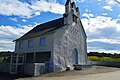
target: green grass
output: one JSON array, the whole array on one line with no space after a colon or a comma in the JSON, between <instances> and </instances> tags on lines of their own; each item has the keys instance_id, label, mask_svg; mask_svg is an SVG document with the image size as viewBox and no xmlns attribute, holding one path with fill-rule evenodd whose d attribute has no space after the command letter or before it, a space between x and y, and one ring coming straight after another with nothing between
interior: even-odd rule
<instances>
[{"instance_id":1,"label":"green grass","mask_svg":"<svg viewBox=\"0 0 120 80\"><path fill-rule=\"evenodd\" d=\"M0 57L0 62L2 62L8 58L9 57Z\"/></svg>"},{"instance_id":2,"label":"green grass","mask_svg":"<svg viewBox=\"0 0 120 80\"><path fill-rule=\"evenodd\" d=\"M116 58L106 57L102 57L92 56L88 56L89 59L93 61L101 61L114 62L120 62L120 58Z\"/></svg>"},{"instance_id":3,"label":"green grass","mask_svg":"<svg viewBox=\"0 0 120 80\"><path fill-rule=\"evenodd\" d=\"M4 59L4 57L0 57L0 61L1 63Z\"/></svg>"}]
</instances>

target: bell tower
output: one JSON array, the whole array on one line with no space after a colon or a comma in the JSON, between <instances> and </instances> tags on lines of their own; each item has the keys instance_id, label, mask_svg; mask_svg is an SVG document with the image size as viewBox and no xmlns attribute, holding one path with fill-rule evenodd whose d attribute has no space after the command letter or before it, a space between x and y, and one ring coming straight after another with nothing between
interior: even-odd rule
<instances>
[{"instance_id":1,"label":"bell tower","mask_svg":"<svg viewBox=\"0 0 120 80\"><path fill-rule=\"evenodd\" d=\"M71 10L71 0L67 0L65 6L65 14L68 14Z\"/></svg>"},{"instance_id":2,"label":"bell tower","mask_svg":"<svg viewBox=\"0 0 120 80\"><path fill-rule=\"evenodd\" d=\"M64 22L65 24L69 24L73 22L77 23L77 21L79 17L79 8L77 7L76 6L75 2L72 2L71 4L71 0L67 0L65 6L65 14L63 14L64 18Z\"/></svg>"}]
</instances>

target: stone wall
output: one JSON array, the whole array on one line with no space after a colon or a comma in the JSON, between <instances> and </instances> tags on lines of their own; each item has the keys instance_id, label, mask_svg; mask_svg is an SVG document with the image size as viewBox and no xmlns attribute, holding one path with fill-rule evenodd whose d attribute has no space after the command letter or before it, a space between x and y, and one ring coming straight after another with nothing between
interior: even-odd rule
<instances>
[{"instance_id":1,"label":"stone wall","mask_svg":"<svg viewBox=\"0 0 120 80\"><path fill-rule=\"evenodd\" d=\"M86 63L87 55L86 36L84 36L84 34L81 28L80 29L81 25L79 24L77 24L73 22L73 23L70 24L65 26L61 29L58 29L60 30L56 32L54 36L54 57L55 71L62 71L66 69L67 67L71 67L72 70L73 68L73 52L74 48L76 48L78 52L78 64L83 65L87 64Z\"/></svg>"},{"instance_id":2,"label":"stone wall","mask_svg":"<svg viewBox=\"0 0 120 80\"><path fill-rule=\"evenodd\" d=\"M41 74L45 73L45 64L43 63L26 63L24 66L24 74L28 75L37 76Z\"/></svg>"}]
</instances>

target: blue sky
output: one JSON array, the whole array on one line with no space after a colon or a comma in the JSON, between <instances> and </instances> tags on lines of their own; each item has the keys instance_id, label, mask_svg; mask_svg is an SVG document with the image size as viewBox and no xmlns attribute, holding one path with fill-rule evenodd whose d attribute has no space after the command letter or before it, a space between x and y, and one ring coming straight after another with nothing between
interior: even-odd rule
<instances>
[{"instance_id":1,"label":"blue sky","mask_svg":"<svg viewBox=\"0 0 120 80\"><path fill-rule=\"evenodd\" d=\"M62 17L62 15L65 11L64 10L64 5L66 1L67 0L0 0L0 51L14 51L14 47L15 43L13 42L12 41L18 38L24 34L37 25L52 20ZM118 3L120 0L72 0L70 1L75 1L76 4L79 8L80 13L80 17L87 35L87 40L88 52L91 51L103 52L120 53L120 9L120 4Z\"/></svg>"}]
</instances>

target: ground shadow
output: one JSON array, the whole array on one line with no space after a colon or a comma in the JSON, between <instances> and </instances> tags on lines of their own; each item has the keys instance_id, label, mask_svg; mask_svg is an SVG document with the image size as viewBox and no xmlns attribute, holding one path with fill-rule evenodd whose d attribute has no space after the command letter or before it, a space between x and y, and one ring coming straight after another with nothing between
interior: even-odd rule
<instances>
[{"instance_id":1,"label":"ground shadow","mask_svg":"<svg viewBox=\"0 0 120 80\"><path fill-rule=\"evenodd\" d=\"M32 76L24 75L15 75L7 73L0 73L0 80L13 80L21 78L31 77Z\"/></svg>"}]
</instances>

